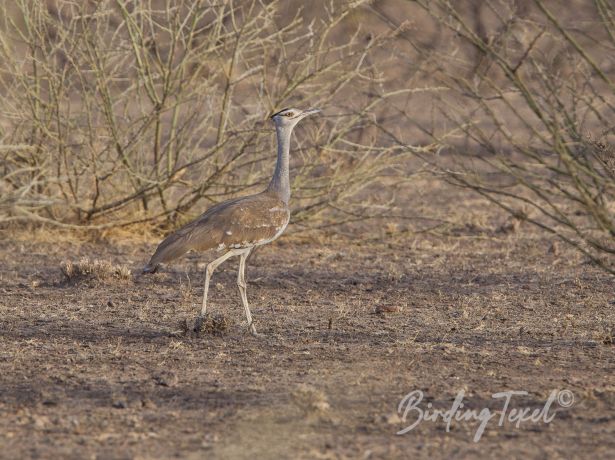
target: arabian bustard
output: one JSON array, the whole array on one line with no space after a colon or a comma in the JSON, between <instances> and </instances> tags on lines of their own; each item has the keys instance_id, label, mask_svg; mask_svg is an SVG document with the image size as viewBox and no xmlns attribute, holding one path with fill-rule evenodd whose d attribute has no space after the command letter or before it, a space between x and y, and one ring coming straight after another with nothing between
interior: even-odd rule
<instances>
[{"instance_id":1,"label":"arabian bustard","mask_svg":"<svg viewBox=\"0 0 615 460\"><path fill-rule=\"evenodd\" d=\"M278 144L276 168L268 187L263 192L222 202L213 206L194 221L177 230L162 241L157 248L148 265L143 269L143 273L154 273L160 264L172 261L191 250L202 251L215 248L219 251L225 251L223 255L208 264L206 270L202 307L195 324L195 331L199 330L206 314L208 290L211 276L219 265L232 256L240 256L237 281L249 328L252 333L256 333L249 307L246 291L245 272L246 259L253 248L271 242L281 235L289 222L290 212L288 203L290 198L289 157L290 141L292 130L300 120L319 111L319 109L311 109L303 111L291 108L282 110L271 116L275 124Z\"/></svg>"}]
</instances>

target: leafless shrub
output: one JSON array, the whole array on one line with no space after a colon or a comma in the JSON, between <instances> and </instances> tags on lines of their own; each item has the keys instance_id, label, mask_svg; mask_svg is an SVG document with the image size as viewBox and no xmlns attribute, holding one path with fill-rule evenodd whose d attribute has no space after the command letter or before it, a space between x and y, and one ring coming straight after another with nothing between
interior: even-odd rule
<instances>
[{"instance_id":1,"label":"leafless shrub","mask_svg":"<svg viewBox=\"0 0 615 460\"><path fill-rule=\"evenodd\" d=\"M14 0L8 3L0 32L0 92L3 98L0 132L0 221L39 221L57 225L96 228L165 219L172 221L187 219L209 204L263 185L273 169L274 138L266 117L281 106L322 106L327 116L303 125L293 169L297 221L335 222L368 212L373 204L358 197L378 178L390 175L404 154L382 146L369 133L371 113L400 91L384 91L385 76L369 57L390 40L397 32L366 36L359 27L349 31L345 21L364 1L341 6L333 2L325 8L322 19L304 20L299 14L279 27L276 15L283 1L210 2L202 0L127 2L107 0L96 2Z\"/></svg>"},{"instance_id":2,"label":"leafless shrub","mask_svg":"<svg viewBox=\"0 0 615 460\"><path fill-rule=\"evenodd\" d=\"M596 140L588 137L586 141L590 154L592 154L601 162L604 167L606 172L615 178L615 146L603 140Z\"/></svg>"},{"instance_id":3,"label":"leafless shrub","mask_svg":"<svg viewBox=\"0 0 615 460\"><path fill-rule=\"evenodd\" d=\"M570 11L557 10L543 1L523 2L496 1L482 2L477 11L466 8L466 3L443 0L417 0L418 4L440 28L442 39L435 48L417 41L413 42L422 57L422 72L449 89L442 93L434 93L430 102L434 123L421 123L421 132L430 136L434 143L444 145L448 154L437 157L421 155L451 183L472 189L507 211L518 220L531 222L572 245L609 272L615 273L615 178L613 174L614 157L612 143L615 130L615 68L610 63L615 47L615 9L611 3L599 0L585 4L583 11L585 22L571 22ZM587 133L592 133L599 138L595 141ZM487 15L490 21L481 22Z\"/></svg>"},{"instance_id":4,"label":"leafless shrub","mask_svg":"<svg viewBox=\"0 0 615 460\"><path fill-rule=\"evenodd\" d=\"M77 282L85 280L107 281L112 280L119 280L123 281L131 279L131 271L125 266L112 264L111 262L102 260L91 260L86 257L76 262L66 261L61 264L61 270L67 282Z\"/></svg>"}]
</instances>

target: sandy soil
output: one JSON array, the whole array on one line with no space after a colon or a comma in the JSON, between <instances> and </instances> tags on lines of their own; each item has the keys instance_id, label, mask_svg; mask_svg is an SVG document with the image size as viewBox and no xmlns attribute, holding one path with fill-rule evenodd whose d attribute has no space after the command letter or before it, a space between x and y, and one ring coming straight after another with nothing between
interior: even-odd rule
<instances>
[{"instance_id":1,"label":"sandy soil","mask_svg":"<svg viewBox=\"0 0 615 460\"><path fill-rule=\"evenodd\" d=\"M337 240L318 242L287 236L258 252L248 263L248 292L260 338L248 334L235 282L236 259L225 263L213 278L209 310L225 327L197 334L183 332L181 324L192 321L200 302L204 264L211 256L190 255L154 276L99 280L95 275L67 282L60 268L63 261L77 261L84 256L126 266L137 273L156 243L54 242L6 233L0 244L0 441L2 458L533 458L612 458L615 448L615 356L614 351L615 301L613 280L566 248L554 245L527 227L507 232L495 224L460 226L444 235L392 236L388 244ZM569 407L553 402L551 423L498 424L498 419L490 420L479 442L472 442L479 423L453 420L447 433L445 421L424 421L405 435L395 435L417 418L413 410L404 421L397 404L414 389L422 391L425 399L416 407L448 410L459 390L465 390L464 409L500 411L503 404L491 394L511 390L528 391L527 396L515 396L509 407L541 409L552 390L571 390L575 402Z\"/></svg>"}]
</instances>

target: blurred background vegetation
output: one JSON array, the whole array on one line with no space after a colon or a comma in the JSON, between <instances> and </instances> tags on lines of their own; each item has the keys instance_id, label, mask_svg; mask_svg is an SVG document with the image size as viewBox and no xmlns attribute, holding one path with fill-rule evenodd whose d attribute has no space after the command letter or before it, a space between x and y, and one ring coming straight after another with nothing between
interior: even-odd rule
<instances>
[{"instance_id":1,"label":"blurred background vegetation","mask_svg":"<svg viewBox=\"0 0 615 460\"><path fill-rule=\"evenodd\" d=\"M0 123L0 222L5 226L27 223L95 229L148 223L173 227L198 214L213 202L263 188L273 171L275 141L268 115L286 106L323 108L323 116L303 123L294 139L292 166L294 221L298 228L338 227L361 223L361 231L400 221L437 221L427 191L423 191L426 204L419 212L408 207L408 183L426 176L478 193L519 221L528 221L570 244L608 271L615 272L615 154L612 146L615 126L615 6L606 0L492 0L264 1L63 1L3 0L0 21L0 92L2 96ZM450 200L459 198L452 188Z\"/></svg>"}]
</instances>

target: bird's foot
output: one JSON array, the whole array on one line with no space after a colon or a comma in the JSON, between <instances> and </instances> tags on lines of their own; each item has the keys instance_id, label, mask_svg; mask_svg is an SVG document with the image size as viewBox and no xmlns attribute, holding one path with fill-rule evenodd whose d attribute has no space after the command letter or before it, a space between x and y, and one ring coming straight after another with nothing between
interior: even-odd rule
<instances>
[{"instance_id":1,"label":"bird's foot","mask_svg":"<svg viewBox=\"0 0 615 460\"><path fill-rule=\"evenodd\" d=\"M254 326L253 322L249 324L249 328L251 335L252 335L256 337L262 336L256 330L255 326Z\"/></svg>"}]
</instances>

